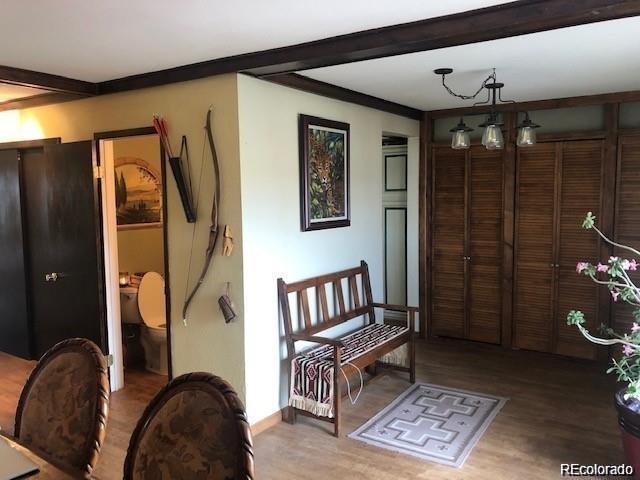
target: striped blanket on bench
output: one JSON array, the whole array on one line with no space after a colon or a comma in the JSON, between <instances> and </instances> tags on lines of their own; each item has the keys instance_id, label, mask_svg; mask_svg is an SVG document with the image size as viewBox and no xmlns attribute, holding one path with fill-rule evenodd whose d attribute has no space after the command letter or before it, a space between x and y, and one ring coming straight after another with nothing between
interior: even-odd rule
<instances>
[{"instance_id":1,"label":"striped blanket on bench","mask_svg":"<svg viewBox=\"0 0 640 480\"><path fill-rule=\"evenodd\" d=\"M291 362L291 387L289 405L309 412L315 415L333 418L333 380L335 374L333 360L333 347L329 345L324 345L296 355ZM357 367L348 364L376 347L397 337L407 332L408 327L384 324L370 324L340 339L346 345L341 351L341 361L344 369Z\"/></svg>"}]
</instances>

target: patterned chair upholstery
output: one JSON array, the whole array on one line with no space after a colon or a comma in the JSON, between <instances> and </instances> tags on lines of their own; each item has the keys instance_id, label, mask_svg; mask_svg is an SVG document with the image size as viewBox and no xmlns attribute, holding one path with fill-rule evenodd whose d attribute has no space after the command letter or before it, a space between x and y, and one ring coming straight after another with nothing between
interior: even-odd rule
<instances>
[{"instance_id":1,"label":"patterned chair upholstery","mask_svg":"<svg viewBox=\"0 0 640 480\"><path fill-rule=\"evenodd\" d=\"M31 374L21 394L16 414L14 434L18 442L53 464L77 478L89 478L97 462L104 437L108 413L109 387L106 362L100 349L89 340L77 338L60 342L44 354Z\"/></svg>"},{"instance_id":2,"label":"patterned chair upholstery","mask_svg":"<svg viewBox=\"0 0 640 480\"><path fill-rule=\"evenodd\" d=\"M161 390L146 408L133 433L125 461L124 480L250 480L254 478L253 450L251 433L243 405L231 386L221 378L205 373L189 373L176 378Z\"/></svg>"}]
</instances>

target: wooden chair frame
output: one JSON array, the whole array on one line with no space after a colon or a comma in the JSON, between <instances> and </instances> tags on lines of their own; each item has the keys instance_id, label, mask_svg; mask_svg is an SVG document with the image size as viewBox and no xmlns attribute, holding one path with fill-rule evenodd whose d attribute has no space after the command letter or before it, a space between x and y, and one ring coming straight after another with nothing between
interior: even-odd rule
<instances>
[{"instance_id":1,"label":"wooden chair frame","mask_svg":"<svg viewBox=\"0 0 640 480\"><path fill-rule=\"evenodd\" d=\"M145 409L134 430L131 437L124 465L124 480L131 480L133 476L134 461L139 445L156 413L176 394L185 390L194 389L206 392L214 390L222 394L228 406L234 415L241 443L239 447L241 455L238 461L238 475L235 480L251 480L255 479L254 465L253 442L249 423L246 416L245 407L230 384L220 377L204 372L186 373L175 378L158 392Z\"/></svg>"},{"instance_id":2,"label":"wooden chair frame","mask_svg":"<svg viewBox=\"0 0 640 480\"><path fill-rule=\"evenodd\" d=\"M26 448L32 451L48 462L76 478L90 478L97 462L105 437L108 414L110 389L106 361L99 347L89 340L81 338L74 338L57 343L43 355L30 375L22 391L16 412L14 431L15 441ZM93 433L87 440L87 462L80 471L62 463L36 448L21 441L20 436L22 419L29 392L45 367L53 360L66 353L79 351L93 362L96 372L98 398L92 429Z\"/></svg>"},{"instance_id":3,"label":"wooden chair frame","mask_svg":"<svg viewBox=\"0 0 640 480\"><path fill-rule=\"evenodd\" d=\"M318 416L294 407L287 407L284 412L284 419L290 423L295 423L297 413L334 424L334 435L339 438L341 423L341 380L338 373L342 364L340 347L345 347L341 340L322 337L315 334L344 323L352 319L367 315L369 324L376 323L375 308L403 312L407 313L408 332L376 347L370 351L350 362L360 369L374 366L374 375L377 371L379 358L406 343L409 347L409 367L390 365L384 367L409 373L411 383L415 383L415 341L414 329L416 314L419 308L406 306L377 303L373 302L368 266L365 261L361 261L361 266L288 284L282 278L278 278L278 291L284 326L289 368L293 359L297 354L295 346L297 340L333 346L334 378L334 418ZM300 323L305 326L297 332L293 332L293 327L289 299L291 293L296 293L300 314ZM313 323L309 303L309 289L315 289L318 307L317 322ZM326 284L331 284L335 298L333 316L329 313ZM363 303L359 297L357 275L361 276L364 294ZM348 283L348 302L345 302L344 291L342 283L345 278ZM351 368L344 372L348 378L356 373ZM292 377L289 371L289 383Z\"/></svg>"}]
</instances>

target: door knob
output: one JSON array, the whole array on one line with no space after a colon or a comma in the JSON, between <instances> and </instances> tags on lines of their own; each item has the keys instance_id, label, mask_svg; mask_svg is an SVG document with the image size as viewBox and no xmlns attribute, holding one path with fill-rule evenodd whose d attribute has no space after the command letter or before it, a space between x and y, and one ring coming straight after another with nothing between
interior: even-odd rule
<instances>
[{"instance_id":1,"label":"door knob","mask_svg":"<svg viewBox=\"0 0 640 480\"><path fill-rule=\"evenodd\" d=\"M48 282L55 282L58 280L59 276L60 275L56 272L52 272L50 273L46 273L45 276L45 281Z\"/></svg>"}]
</instances>

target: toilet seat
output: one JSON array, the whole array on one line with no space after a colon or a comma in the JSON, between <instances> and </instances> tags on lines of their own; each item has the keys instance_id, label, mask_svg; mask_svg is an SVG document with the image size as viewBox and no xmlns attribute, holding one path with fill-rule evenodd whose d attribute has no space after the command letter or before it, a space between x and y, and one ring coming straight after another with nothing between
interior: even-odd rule
<instances>
[{"instance_id":1,"label":"toilet seat","mask_svg":"<svg viewBox=\"0 0 640 480\"><path fill-rule=\"evenodd\" d=\"M161 275L156 272L147 272L142 278L138 291L138 305L141 318L146 326L153 329L166 329L166 311L164 285L164 281Z\"/></svg>"}]
</instances>

